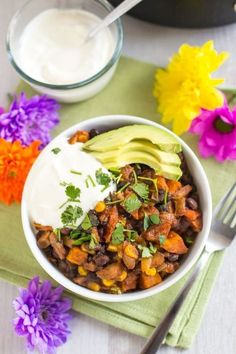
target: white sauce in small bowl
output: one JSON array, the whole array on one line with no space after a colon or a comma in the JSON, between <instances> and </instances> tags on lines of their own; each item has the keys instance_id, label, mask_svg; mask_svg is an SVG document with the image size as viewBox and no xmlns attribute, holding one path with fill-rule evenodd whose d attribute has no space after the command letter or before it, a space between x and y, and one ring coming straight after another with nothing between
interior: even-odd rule
<instances>
[{"instance_id":1,"label":"white sauce in small bowl","mask_svg":"<svg viewBox=\"0 0 236 354\"><path fill-rule=\"evenodd\" d=\"M31 221L39 223L43 225L49 225L55 228L62 227L61 215L68 205L80 206L83 211L83 215L76 221L76 227L80 224L89 210L94 208L99 201L103 201L109 194L115 190L115 184L111 181L108 187L103 192L104 186L96 182L96 171L101 168L103 172L110 176L110 173L95 158L81 150L83 143L69 144L65 137L58 137L50 147L50 149L45 149L42 154L35 163L30 175L30 189L26 187L25 198L27 202ZM65 193L65 188L64 183L72 185L80 189L81 193L79 198L81 202L69 202L63 205L68 198ZM58 153L54 154L53 149L57 149Z\"/></svg>"},{"instance_id":2,"label":"white sauce in small bowl","mask_svg":"<svg viewBox=\"0 0 236 354\"><path fill-rule=\"evenodd\" d=\"M109 28L106 28L100 31L90 41L85 41L90 30L99 23L102 22L100 18L90 12L74 9L49 9L41 13L31 20L25 28L19 40L19 46L15 56L18 64L27 75L40 82L57 85L61 85L77 83L81 82L92 77L104 68L113 55L115 48L115 40Z\"/></svg>"}]
</instances>

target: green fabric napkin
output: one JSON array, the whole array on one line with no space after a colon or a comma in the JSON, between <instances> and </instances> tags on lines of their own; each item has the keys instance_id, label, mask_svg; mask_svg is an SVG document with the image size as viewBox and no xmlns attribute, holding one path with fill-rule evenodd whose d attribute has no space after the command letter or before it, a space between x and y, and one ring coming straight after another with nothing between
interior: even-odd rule
<instances>
[{"instance_id":1,"label":"green fabric napkin","mask_svg":"<svg viewBox=\"0 0 236 354\"><path fill-rule=\"evenodd\" d=\"M63 105L61 112L61 122L54 135L74 124L88 118L106 114L130 114L148 118L159 122L159 117L156 111L156 102L152 95L155 67L153 65L126 58L121 58L116 74L110 84L100 93L95 97L85 102L67 105ZM186 277L172 287L157 295L147 299L128 303L109 303L92 301L70 294L73 300L73 309L125 330L143 336L149 336L154 328L160 321L185 281ZM39 274L42 279L50 278L42 269L34 258L26 243L22 230L19 205L5 206L0 203L0 219L1 231L0 244L0 277L17 285L25 286L30 278ZM177 317L166 339L166 344L185 348L190 346L199 326L218 272L222 259L222 252L213 256L192 291ZM208 176L212 190L214 204L233 182L236 174L236 164L228 161L222 165L211 159L201 161ZM197 137L186 134L183 139L197 152ZM33 91L26 83L21 83L17 91L24 91L29 95L33 95Z\"/></svg>"}]
</instances>

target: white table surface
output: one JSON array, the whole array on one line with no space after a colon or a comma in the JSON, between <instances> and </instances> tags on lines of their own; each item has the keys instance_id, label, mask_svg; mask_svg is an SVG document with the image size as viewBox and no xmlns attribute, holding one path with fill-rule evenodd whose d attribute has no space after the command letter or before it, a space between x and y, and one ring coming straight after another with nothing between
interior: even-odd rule
<instances>
[{"instance_id":1,"label":"white table surface","mask_svg":"<svg viewBox=\"0 0 236 354\"><path fill-rule=\"evenodd\" d=\"M220 71L221 75L227 79L227 86L236 86L236 24L214 29L195 30L167 28L149 24L126 16L124 22L125 41L123 53L129 56L154 63L158 65L165 65L170 55L184 42L198 45L210 39L214 40L218 50L227 50L231 52L231 58ZM236 260L236 242L232 247L228 250L206 313L197 337L191 348L184 353L188 354L236 354L236 278L235 274ZM73 353L88 354L138 354L144 343L144 339L122 331L80 314L75 314L71 325L73 334L67 344L58 351L58 353L65 354ZM17 288L0 280L0 354L21 354L26 353L23 339L17 337L13 334L11 322L14 315L12 307L12 301L17 294ZM5 36L8 23L13 13L25 1L19 0L0 0L0 106L6 102L6 93L13 92L18 80L15 73L8 62L5 50ZM182 352L174 348L164 347L160 350L161 354L176 354ZM4 233L0 236L4 238Z\"/></svg>"}]
</instances>

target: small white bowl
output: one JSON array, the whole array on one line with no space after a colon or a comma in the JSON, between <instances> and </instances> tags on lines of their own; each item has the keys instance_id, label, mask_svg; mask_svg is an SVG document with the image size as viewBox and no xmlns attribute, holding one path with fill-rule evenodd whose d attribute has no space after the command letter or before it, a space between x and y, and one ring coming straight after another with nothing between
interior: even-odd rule
<instances>
[{"instance_id":1,"label":"small white bowl","mask_svg":"<svg viewBox=\"0 0 236 354\"><path fill-rule=\"evenodd\" d=\"M90 130L95 128L101 131L109 130L123 126L134 124L144 124L158 127L164 131L167 131L178 139L182 146L184 154L198 191L201 208L203 215L203 229L198 235L195 242L178 270L167 278L161 283L149 289L136 291L131 293L127 293L119 295L113 294L107 294L99 292L95 292L74 283L63 275L61 272L50 263L42 251L38 248L35 235L32 228L29 218L29 212L26 200L26 196L30 189L35 171L39 162L44 159L45 151L51 149L51 143L44 149L35 162L29 174L25 184L22 200L21 212L23 227L26 239L31 250L36 259L46 272L54 279L65 288L76 294L95 300L111 302L124 302L142 299L161 292L174 284L188 272L200 255L203 250L210 228L212 216L212 202L209 184L205 173L197 157L184 141L162 126L152 121L146 119L133 116L123 115L113 115L94 118L84 121L75 125L63 132L52 141L54 142L61 136L69 137L78 130Z\"/></svg>"},{"instance_id":2,"label":"small white bowl","mask_svg":"<svg viewBox=\"0 0 236 354\"><path fill-rule=\"evenodd\" d=\"M6 44L8 54L10 62L20 77L37 91L42 94L46 94L51 97L61 102L71 103L85 100L95 95L105 87L112 78L117 66L120 57L123 44L123 27L120 19L118 19L108 27L109 28L114 38L115 46L113 54L104 67L94 75L83 81L76 83L60 85L47 83L39 81L23 70L18 62L17 55L21 35L26 26L32 19L43 11L53 8L62 9L81 9L92 13L101 18L103 18L109 14L114 8L107 0L64 0L60 1L54 0L28 0L17 12L13 17L10 22L7 35Z\"/></svg>"}]
</instances>

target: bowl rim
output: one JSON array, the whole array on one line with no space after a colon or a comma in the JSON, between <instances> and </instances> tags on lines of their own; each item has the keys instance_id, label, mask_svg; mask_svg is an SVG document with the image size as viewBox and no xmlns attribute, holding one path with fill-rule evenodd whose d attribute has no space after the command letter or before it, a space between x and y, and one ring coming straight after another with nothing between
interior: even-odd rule
<instances>
[{"instance_id":1,"label":"bowl rim","mask_svg":"<svg viewBox=\"0 0 236 354\"><path fill-rule=\"evenodd\" d=\"M123 28L121 19L119 17L114 23L117 28L117 39L115 48L112 56L105 66L98 72L94 75L87 79L76 83L68 84L51 84L39 81L26 74L16 62L13 53L11 49L11 36L15 25L18 19L21 15L24 10L29 4L36 0L28 0L13 16L10 21L7 32L6 39L6 47L9 60L16 71L23 79L34 85L47 88L54 90L69 90L84 87L94 82L101 77L112 68L114 64L118 61L120 57L123 44ZM102 6L110 13L114 8L107 0L95 0Z\"/></svg>"},{"instance_id":2,"label":"bowl rim","mask_svg":"<svg viewBox=\"0 0 236 354\"><path fill-rule=\"evenodd\" d=\"M93 125L96 129L96 124L103 123L105 127L107 121L112 120L114 126L122 126L136 124L145 124L155 126L171 134L181 143L184 152L188 154L200 174L201 182L204 186L204 192L206 203L203 213L206 215L203 226L201 243L192 256L187 258L176 272L169 276L161 283L151 288L130 293L118 294L110 294L93 291L78 285L74 283L63 275L60 271L49 262L46 257L36 244L36 239L32 229L28 215L25 197L33 167L32 167L25 183L22 197L21 210L21 218L25 237L31 251L38 262L45 271L55 280L65 288L75 294L80 295L86 298L99 301L112 302L125 302L143 299L161 292L173 285L185 275L192 267L202 252L204 247L210 230L212 215L212 201L210 188L208 180L204 170L200 162L195 154L192 150L182 139L166 128L159 124L146 118L128 115L106 115L88 119L78 123L68 128L62 132L51 141L43 151L48 150L55 141L63 136L69 136L79 129L86 129L86 125ZM33 166L44 157L42 152L36 160Z\"/></svg>"}]
</instances>

